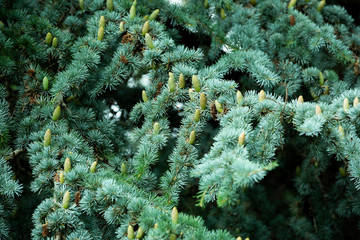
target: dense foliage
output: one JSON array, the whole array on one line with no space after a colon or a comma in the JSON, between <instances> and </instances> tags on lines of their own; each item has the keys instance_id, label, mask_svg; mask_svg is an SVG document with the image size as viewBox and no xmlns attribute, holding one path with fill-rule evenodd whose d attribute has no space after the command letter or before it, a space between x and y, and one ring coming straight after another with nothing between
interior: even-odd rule
<instances>
[{"instance_id":1,"label":"dense foliage","mask_svg":"<svg viewBox=\"0 0 360 240\"><path fill-rule=\"evenodd\" d=\"M189 0L180 6L164 0L45 0L0 0L0 239L220 239L359 239L360 217L360 82L359 73L360 29L344 8L321 0Z\"/></svg>"}]
</instances>

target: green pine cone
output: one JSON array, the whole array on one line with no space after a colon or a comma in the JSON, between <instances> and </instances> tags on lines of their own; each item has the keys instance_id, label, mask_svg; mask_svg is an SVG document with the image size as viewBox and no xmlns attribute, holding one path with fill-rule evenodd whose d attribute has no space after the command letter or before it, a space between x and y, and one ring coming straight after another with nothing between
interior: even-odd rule
<instances>
[{"instance_id":1,"label":"green pine cone","mask_svg":"<svg viewBox=\"0 0 360 240\"><path fill-rule=\"evenodd\" d=\"M147 45L149 49L153 49L155 48L153 44L151 35L147 33L145 35L145 39L146 45Z\"/></svg>"},{"instance_id":2,"label":"green pine cone","mask_svg":"<svg viewBox=\"0 0 360 240\"><path fill-rule=\"evenodd\" d=\"M51 133L50 129L47 129L47 130L44 136L44 145L45 147L50 145L51 139Z\"/></svg>"},{"instance_id":3,"label":"green pine cone","mask_svg":"<svg viewBox=\"0 0 360 240\"><path fill-rule=\"evenodd\" d=\"M52 40L52 46L55 48L59 47L58 46L58 40L55 36Z\"/></svg>"},{"instance_id":4,"label":"green pine cone","mask_svg":"<svg viewBox=\"0 0 360 240\"><path fill-rule=\"evenodd\" d=\"M49 81L47 77L45 76L43 79L43 88L46 92L48 90L49 86Z\"/></svg>"},{"instance_id":5,"label":"green pine cone","mask_svg":"<svg viewBox=\"0 0 360 240\"><path fill-rule=\"evenodd\" d=\"M70 201L70 195L69 191L66 191L63 197L63 207L64 209L68 209Z\"/></svg>"},{"instance_id":6,"label":"green pine cone","mask_svg":"<svg viewBox=\"0 0 360 240\"><path fill-rule=\"evenodd\" d=\"M59 106L57 106L54 111L53 114L52 120L55 121L57 121L59 118L61 114L61 107Z\"/></svg>"},{"instance_id":7,"label":"green pine cone","mask_svg":"<svg viewBox=\"0 0 360 240\"><path fill-rule=\"evenodd\" d=\"M201 88L200 83L196 75L193 75L192 78L192 82L193 88L194 88L196 92L200 92Z\"/></svg>"},{"instance_id":8,"label":"green pine cone","mask_svg":"<svg viewBox=\"0 0 360 240\"><path fill-rule=\"evenodd\" d=\"M45 43L50 46L52 43L52 38L53 38L51 33L48 32L45 39Z\"/></svg>"},{"instance_id":9,"label":"green pine cone","mask_svg":"<svg viewBox=\"0 0 360 240\"><path fill-rule=\"evenodd\" d=\"M158 9L156 9L156 11L155 9L149 17L149 20L155 20L158 16L160 10Z\"/></svg>"}]
</instances>

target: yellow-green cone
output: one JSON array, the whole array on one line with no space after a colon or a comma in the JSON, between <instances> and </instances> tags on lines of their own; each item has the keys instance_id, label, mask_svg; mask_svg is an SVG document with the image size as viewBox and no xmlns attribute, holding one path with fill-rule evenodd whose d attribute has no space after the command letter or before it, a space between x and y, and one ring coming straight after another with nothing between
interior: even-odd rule
<instances>
[{"instance_id":1,"label":"yellow-green cone","mask_svg":"<svg viewBox=\"0 0 360 240\"><path fill-rule=\"evenodd\" d=\"M124 21L121 21L119 25L119 29L121 33L122 32L124 31Z\"/></svg>"},{"instance_id":2,"label":"yellow-green cone","mask_svg":"<svg viewBox=\"0 0 360 240\"><path fill-rule=\"evenodd\" d=\"M101 26L98 31L97 40L102 41L104 36L104 28L105 27Z\"/></svg>"},{"instance_id":3,"label":"yellow-green cone","mask_svg":"<svg viewBox=\"0 0 360 240\"><path fill-rule=\"evenodd\" d=\"M194 100L195 92L196 91L192 88L190 88L189 91L189 96L191 100Z\"/></svg>"},{"instance_id":4,"label":"yellow-green cone","mask_svg":"<svg viewBox=\"0 0 360 240\"><path fill-rule=\"evenodd\" d=\"M359 99L360 98L356 97L353 102L353 106L356 107L359 103Z\"/></svg>"},{"instance_id":5,"label":"yellow-green cone","mask_svg":"<svg viewBox=\"0 0 360 240\"><path fill-rule=\"evenodd\" d=\"M63 207L64 209L68 209L70 201L70 195L69 191L66 191L63 197Z\"/></svg>"},{"instance_id":6,"label":"yellow-green cone","mask_svg":"<svg viewBox=\"0 0 360 240\"><path fill-rule=\"evenodd\" d=\"M58 40L55 36L52 40L52 46L55 48L59 47L58 46Z\"/></svg>"},{"instance_id":7,"label":"yellow-green cone","mask_svg":"<svg viewBox=\"0 0 360 240\"><path fill-rule=\"evenodd\" d=\"M195 131L192 131L190 134L189 139L189 143L192 145L195 143L196 137Z\"/></svg>"},{"instance_id":8,"label":"yellow-green cone","mask_svg":"<svg viewBox=\"0 0 360 240\"><path fill-rule=\"evenodd\" d=\"M171 219L173 224L177 224L179 215L178 212L177 208L175 207L173 207L171 215ZM195 133L194 130L193 132Z\"/></svg>"},{"instance_id":9,"label":"yellow-green cone","mask_svg":"<svg viewBox=\"0 0 360 240\"><path fill-rule=\"evenodd\" d=\"M97 161L94 161L91 165L90 170L93 174L94 173L96 169L97 163Z\"/></svg>"},{"instance_id":10,"label":"yellow-green cone","mask_svg":"<svg viewBox=\"0 0 360 240\"><path fill-rule=\"evenodd\" d=\"M135 237L134 233L134 229L133 229L132 225L129 225L127 232L128 239L134 239Z\"/></svg>"},{"instance_id":11,"label":"yellow-green cone","mask_svg":"<svg viewBox=\"0 0 360 240\"><path fill-rule=\"evenodd\" d=\"M236 98L238 104L240 104L243 100L243 96L241 92L239 91L237 91Z\"/></svg>"},{"instance_id":12,"label":"yellow-green cone","mask_svg":"<svg viewBox=\"0 0 360 240\"><path fill-rule=\"evenodd\" d=\"M46 92L48 89L49 85L49 81L47 77L45 76L43 79L43 88Z\"/></svg>"},{"instance_id":13,"label":"yellow-green cone","mask_svg":"<svg viewBox=\"0 0 360 240\"><path fill-rule=\"evenodd\" d=\"M64 172L66 173L70 171L71 167L71 162L69 158L66 158L64 164Z\"/></svg>"},{"instance_id":14,"label":"yellow-green cone","mask_svg":"<svg viewBox=\"0 0 360 240\"><path fill-rule=\"evenodd\" d=\"M204 0L204 6L206 9L210 7L209 6L208 0Z\"/></svg>"},{"instance_id":15,"label":"yellow-green cone","mask_svg":"<svg viewBox=\"0 0 360 240\"><path fill-rule=\"evenodd\" d=\"M99 27L101 27L105 28L105 17L103 16L102 15L99 21Z\"/></svg>"},{"instance_id":16,"label":"yellow-green cone","mask_svg":"<svg viewBox=\"0 0 360 240\"><path fill-rule=\"evenodd\" d=\"M304 102L303 96L301 95L300 95L297 100L297 104L300 104Z\"/></svg>"},{"instance_id":17,"label":"yellow-green cone","mask_svg":"<svg viewBox=\"0 0 360 240\"><path fill-rule=\"evenodd\" d=\"M79 6L80 10L82 10L83 12L84 8L84 0L79 0Z\"/></svg>"},{"instance_id":18,"label":"yellow-green cone","mask_svg":"<svg viewBox=\"0 0 360 240\"><path fill-rule=\"evenodd\" d=\"M148 34L149 29L149 21L146 21L143 26L142 29L142 34L144 37L147 32Z\"/></svg>"},{"instance_id":19,"label":"yellow-green cone","mask_svg":"<svg viewBox=\"0 0 360 240\"><path fill-rule=\"evenodd\" d=\"M147 33L145 35L145 39L146 45L147 45L149 49L153 49L155 48L153 44L151 35Z\"/></svg>"},{"instance_id":20,"label":"yellow-green cone","mask_svg":"<svg viewBox=\"0 0 360 240\"><path fill-rule=\"evenodd\" d=\"M157 229L159 224L157 223L155 223L154 228L155 229Z\"/></svg>"},{"instance_id":21,"label":"yellow-green cone","mask_svg":"<svg viewBox=\"0 0 360 240\"><path fill-rule=\"evenodd\" d=\"M107 0L106 4L107 8L110 12L114 10L113 1L114 0Z\"/></svg>"},{"instance_id":22,"label":"yellow-green cone","mask_svg":"<svg viewBox=\"0 0 360 240\"><path fill-rule=\"evenodd\" d=\"M53 114L52 120L55 121L57 121L59 118L61 114L61 107L59 106L57 106L54 111Z\"/></svg>"},{"instance_id":23,"label":"yellow-green cone","mask_svg":"<svg viewBox=\"0 0 360 240\"><path fill-rule=\"evenodd\" d=\"M179 88L183 89L185 86L185 82L184 75L181 73L179 77Z\"/></svg>"},{"instance_id":24,"label":"yellow-green cone","mask_svg":"<svg viewBox=\"0 0 360 240\"><path fill-rule=\"evenodd\" d=\"M319 72L319 84L322 86L324 83L324 77L322 72Z\"/></svg>"},{"instance_id":25,"label":"yellow-green cone","mask_svg":"<svg viewBox=\"0 0 360 240\"><path fill-rule=\"evenodd\" d=\"M223 20L224 18L225 20L226 16L224 8L221 8L220 11L220 15Z\"/></svg>"},{"instance_id":26,"label":"yellow-green cone","mask_svg":"<svg viewBox=\"0 0 360 240\"><path fill-rule=\"evenodd\" d=\"M153 11L149 17L149 20L155 20L158 16L160 10L158 9L157 9Z\"/></svg>"},{"instance_id":27,"label":"yellow-green cone","mask_svg":"<svg viewBox=\"0 0 360 240\"><path fill-rule=\"evenodd\" d=\"M62 171L60 171L59 178L59 180L61 184L64 183L64 172Z\"/></svg>"},{"instance_id":28,"label":"yellow-green cone","mask_svg":"<svg viewBox=\"0 0 360 240\"><path fill-rule=\"evenodd\" d=\"M153 133L156 134L154 135L159 134L160 128L160 126L158 122L155 122L153 126Z\"/></svg>"},{"instance_id":29,"label":"yellow-green cone","mask_svg":"<svg viewBox=\"0 0 360 240\"><path fill-rule=\"evenodd\" d=\"M301 171L301 170L300 166L296 166L296 175L300 175Z\"/></svg>"},{"instance_id":30,"label":"yellow-green cone","mask_svg":"<svg viewBox=\"0 0 360 240\"><path fill-rule=\"evenodd\" d=\"M136 14L136 5L133 4L130 9L130 18L133 19L135 18Z\"/></svg>"},{"instance_id":31,"label":"yellow-green cone","mask_svg":"<svg viewBox=\"0 0 360 240\"><path fill-rule=\"evenodd\" d=\"M288 6L289 9L294 6L295 6L295 5L297 1L298 0L290 0L290 2Z\"/></svg>"},{"instance_id":32,"label":"yellow-green cone","mask_svg":"<svg viewBox=\"0 0 360 240\"><path fill-rule=\"evenodd\" d=\"M176 85L175 84L175 78L173 73L171 72L169 72L169 76L168 83L169 90L170 92L174 92L175 90Z\"/></svg>"},{"instance_id":33,"label":"yellow-green cone","mask_svg":"<svg viewBox=\"0 0 360 240\"><path fill-rule=\"evenodd\" d=\"M45 39L45 43L50 46L52 43L52 38L53 38L51 33L48 32Z\"/></svg>"},{"instance_id":34,"label":"yellow-green cone","mask_svg":"<svg viewBox=\"0 0 360 240\"><path fill-rule=\"evenodd\" d=\"M50 145L51 139L51 133L50 129L47 129L47 130L44 136L44 145L45 147Z\"/></svg>"},{"instance_id":35,"label":"yellow-green cone","mask_svg":"<svg viewBox=\"0 0 360 240\"><path fill-rule=\"evenodd\" d=\"M147 102L148 100L147 94L145 90L143 90L142 93L142 98L144 102Z\"/></svg>"},{"instance_id":36,"label":"yellow-green cone","mask_svg":"<svg viewBox=\"0 0 360 240\"><path fill-rule=\"evenodd\" d=\"M176 240L177 239L176 235L172 233L170 236L170 240Z\"/></svg>"},{"instance_id":37,"label":"yellow-green cone","mask_svg":"<svg viewBox=\"0 0 360 240\"><path fill-rule=\"evenodd\" d=\"M347 98L345 98L343 102L343 108L345 112L348 112L349 108L349 102Z\"/></svg>"},{"instance_id":38,"label":"yellow-green cone","mask_svg":"<svg viewBox=\"0 0 360 240\"><path fill-rule=\"evenodd\" d=\"M137 231L136 239L142 239L143 235L144 237L144 232L142 228L140 227L142 226L140 226Z\"/></svg>"},{"instance_id":39,"label":"yellow-green cone","mask_svg":"<svg viewBox=\"0 0 360 240\"><path fill-rule=\"evenodd\" d=\"M316 105L316 113L315 111L316 115L322 114L322 110L321 110L320 106Z\"/></svg>"},{"instance_id":40,"label":"yellow-green cone","mask_svg":"<svg viewBox=\"0 0 360 240\"><path fill-rule=\"evenodd\" d=\"M193 88L194 88L196 92L200 92L201 88L200 83L196 75L193 75L192 78L192 82Z\"/></svg>"},{"instance_id":41,"label":"yellow-green cone","mask_svg":"<svg viewBox=\"0 0 360 240\"><path fill-rule=\"evenodd\" d=\"M205 110L206 109L206 105L207 99L204 93L201 93L200 98L200 106L202 110Z\"/></svg>"},{"instance_id":42,"label":"yellow-green cone","mask_svg":"<svg viewBox=\"0 0 360 240\"><path fill-rule=\"evenodd\" d=\"M325 0L321 0L318 5L317 10L320 11L323 9L326 3L326 1Z\"/></svg>"},{"instance_id":43,"label":"yellow-green cone","mask_svg":"<svg viewBox=\"0 0 360 240\"><path fill-rule=\"evenodd\" d=\"M243 132L239 135L238 142L239 146L240 146L244 145L245 141L245 132Z\"/></svg>"},{"instance_id":44,"label":"yellow-green cone","mask_svg":"<svg viewBox=\"0 0 360 240\"><path fill-rule=\"evenodd\" d=\"M201 116L200 111L201 110L197 109L194 115L194 120L197 122L199 122Z\"/></svg>"},{"instance_id":45,"label":"yellow-green cone","mask_svg":"<svg viewBox=\"0 0 360 240\"><path fill-rule=\"evenodd\" d=\"M215 100L215 104L216 110L220 113L224 112L223 111L223 108L221 103L217 100Z\"/></svg>"},{"instance_id":46,"label":"yellow-green cone","mask_svg":"<svg viewBox=\"0 0 360 240\"><path fill-rule=\"evenodd\" d=\"M123 175L127 174L127 170L126 165L125 163L122 163L121 168L121 172Z\"/></svg>"},{"instance_id":47,"label":"yellow-green cone","mask_svg":"<svg viewBox=\"0 0 360 240\"><path fill-rule=\"evenodd\" d=\"M345 132L342 126L340 124L338 128L339 136L340 138L344 138L345 134Z\"/></svg>"},{"instance_id":48,"label":"yellow-green cone","mask_svg":"<svg viewBox=\"0 0 360 240\"><path fill-rule=\"evenodd\" d=\"M264 91L265 90L261 90L259 94L259 102L261 102L265 100L266 99L266 95Z\"/></svg>"}]
</instances>

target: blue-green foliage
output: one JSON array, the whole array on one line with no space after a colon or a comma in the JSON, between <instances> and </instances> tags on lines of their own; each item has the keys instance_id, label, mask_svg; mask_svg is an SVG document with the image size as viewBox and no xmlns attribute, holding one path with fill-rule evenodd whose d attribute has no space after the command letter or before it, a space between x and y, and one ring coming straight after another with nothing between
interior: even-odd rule
<instances>
[{"instance_id":1,"label":"blue-green foliage","mask_svg":"<svg viewBox=\"0 0 360 240\"><path fill-rule=\"evenodd\" d=\"M255 239L344 239L348 237L346 222L358 222L360 211L360 138L359 73L360 29L343 7L328 4L319 12L317 0L298 0L295 7L288 8L288 2L281 0L234 1L226 0L208 0L208 8L200 1L190 0L184 5L175 5L163 0L144 1L114 0L114 11L108 11L103 0L84 0L84 10L80 9L77 1L1 1L0 18L4 26L0 31L0 184L0 238L19 238L19 233L8 224L16 205L15 199L20 195L23 185L31 189L30 196L42 202L32 212L31 239L129 239L128 227L132 226L136 234L144 230L144 239L201 239L230 239L239 236ZM19 171L23 171L16 159L29 163L28 171L32 174L31 182L18 183L13 177L9 162ZM155 9L160 9L159 17L149 21L149 33L155 48L149 47L141 28ZM48 32L58 39L58 47L48 46L44 40ZM98 41L99 21L103 15L105 19L104 38ZM169 71L175 76L175 91L169 91ZM171 218L173 206L181 210L176 224ZM53 110L59 106L61 110L60 119L52 121ZM70 194L69 208L64 207L63 198L68 190ZM50 145L44 144L46 130L51 130ZM45 75L49 80L49 90L43 89L42 82ZM199 93L192 84L195 74L200 84ZM132 5L136 6L136 15L132 19L129 12ZM186 86L181 89L179 80L182 73ZM197 110L201 113L199 121L193 116ZM67 157L72 166L65 171Z\"/></svg>"}]
</instances>

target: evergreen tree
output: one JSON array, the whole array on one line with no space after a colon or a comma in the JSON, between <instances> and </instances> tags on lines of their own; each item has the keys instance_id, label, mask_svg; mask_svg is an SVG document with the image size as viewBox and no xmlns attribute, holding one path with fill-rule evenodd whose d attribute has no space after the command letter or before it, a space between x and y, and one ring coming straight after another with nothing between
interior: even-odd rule
<instances>
[{"instance_id":1,"label":"evergreen tree","mask_svg":"<svg viewBox=\"0 0 360 240\"><path fill-rule=\"evenodd\" d=\"M360 29L344 7L321 0L189 0L177 5L165 0L86 0L72 1L0 0L0 239L214 239L358 239L360 224L360 80L359 75Z\"/></svg>"}]
</instances>

